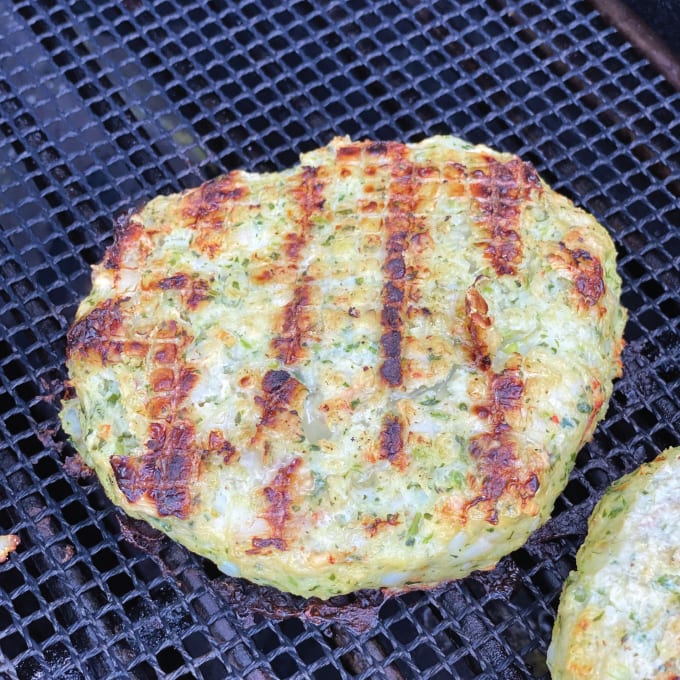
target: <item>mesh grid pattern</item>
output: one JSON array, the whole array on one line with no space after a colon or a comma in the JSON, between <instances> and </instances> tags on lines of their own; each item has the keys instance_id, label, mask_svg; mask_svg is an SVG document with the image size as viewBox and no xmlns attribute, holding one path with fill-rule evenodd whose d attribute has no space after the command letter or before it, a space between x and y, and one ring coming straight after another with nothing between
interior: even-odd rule
<instances>
[{"instance_id":1,"label":"mesh grid pattern","mask_svg":"<svg viewBox=\"0 0 680 680\"><path fill-rule=\"evenodd\" d=\"M0 568L0 673L11 678L412 678L548 678L545 656L561 586L585 532L585 518L610 482L667 446L680 444L680 417L680 96L586 2L550 0L357 0L328 2L257 0L190 2L184 1L0 0L3 39L0 43L0 276L0 533L19 533L21 546ZM440 590L385 599L376 621L365 630L293 616L277 622L264 616L249 625L237 616L213 567L165 539L154 552L135 549L123 538L116 513L95 481L76 479L65 472L54 403L64 372L65 333L89 281L89 269L111 241L113 219L156 195L190 187L230 169L272 170L295 163L299 153L324 144L335 134L410 141L447 132L524 156L551 184L597 216L616 239L629 319L624 377L617 385L607 418L583 452L549 525L489 574L476 575Z\"/></svg>"}]
</instances>

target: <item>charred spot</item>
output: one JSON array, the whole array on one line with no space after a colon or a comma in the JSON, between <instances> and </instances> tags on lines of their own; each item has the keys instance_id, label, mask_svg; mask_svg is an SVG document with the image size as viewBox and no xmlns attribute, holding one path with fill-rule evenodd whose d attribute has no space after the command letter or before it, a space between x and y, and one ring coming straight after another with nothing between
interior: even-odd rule
<instances>
[{"instance_id":1,"label":"charred spot","mask_svg":"<svg viewBox=\"0 0 680 680\"><path fill-rule=\"evenodd\" d=\"M387 261L385 265L385 271L391 280L404 278L406 271L404 259L402 256L397 256Z\"/></svg>"},{"instance_id":2,"label":"charred spot","mask_svg":"<svg viewBox=\"0 0 680 680\"><path fill-rule=\"evenodd\" d=\"M540 484L538 478L534 473L529 478L524 484L526 491L527 496L531 498L536 494L539 488Z\"/></svg>"},{"instance_id":3,"label":"charred spot","mask_svg":"<svg viewBox=\"0 0 680 680\"><path fill-rule=\"evenodd\" d=\"M150 426L150 437L146 444L147 449L151 451L161 451L165 445L166 433L166 428L163 424L156 422L152 422Z\"/></svg>"},{"instance_id":4,"label":"charred spot","mask_svg":"<svg viewBox=\"0 0 680 680\"><path fill-rule=\"evenodd\" d=\"M399 386L402 382L402 372L400 360L398 357L387 357L384 361L380 369L380 373L383 379L391 386Z\"/></svg>"},{"instance_id":5,"label":"charred spot","mask_svg":"<svg viewBox=\"0 0 680 680\"><path fill-rule=\"evenodd\" d=\"M416 169L417 175L422 178L426 178L431 177L438 174L438 169L433 166L417 166Z\"/></svg>"},{"instance_id":6,"label":"charred spot","mask_svg":"<svg viewBox=\"0 0 680 680\"><path fill-rule=\"evenodd\" d=\"M140 341L130 340L125 343L125 351L128 356L133 356L139 358L146 357L148 353L149 349L148 343Z\"/></svg>"},{"instance_id":7,"label":"charred spot","mask_svg":"<svg viewBox=\"0 0 680 680\"><path fill-rule=\"evenodd\" d=\"M403 325L400 315L400 311L398 307L389 305L391 306L384 306L381 313L381 322L384 327L393 329L398 328Z\"/></svg>"},{"instance_id":8,"label":"charred spot","mask_svg":"<svg viewBox=\"0 0 680 680\"><path fill-rule=\"evenodd\" d=\"M260 407L262 411L260 422L260 426L270 426L274 421L277 414L287 411L288 407L297 391L302 388L301 383L291 376L287 371L281 370L270 370L265 375L262 382L262 388L265 396L255 396L255 401Z\"/></svg>"},{"instance_id":9,"label":"charred spot","mask_svg":"<svg viewBox=\"0 0 680 680\"><path fill-rule=\"evenodd\" d=\"M215 453L223 458L224 464L229 464L236 454L236 449L229 441L225 439L221 432L214 430L212 430L209 435L208 440L208 449L210 453Z\"/></svg>"},{"instance_id":10,"label":"charred spot","mask_svg":"<svg viewBox=\"0 0 680 680\"><path fill-rule=\"evenodd\" d=\"M112 354L119 355L125 346L125 341L122 336L123 330L123 314L120 307L128 298L113 300L109 299L93 309L84 317L72 325L67 335L68 356L78 355L85 356L91 352L98 355L103 364L107 362Z\"/></svg>"},{"instance_id":11,"label":"charred spot","mask_svg":"<svg viewBox=\"0 0 680 680\"><path fill-rule=\"evenodd\" d=\"M281 361L287 365L295 363L300 356L305 335L309 327L310 284L306 281L295 288L292 299L285 306L283 312L282 334L272 340L272 347Z\"/></svg>"},{"instance_id":12,"label":"charred spot","mask_svg":"<svg viewBox=\"0 0 680 680\"><path fill-rule=\"evenodd\" d=\"M401 453L403 449L403 444L402 425L397 417L387 418L380 435L380 450L381 458L390 460Z\"/></svg>"},{"instance_id":13,"label":"charred spot","mask_svg":"<svg viewBox=\"0 0 680 680\"><path fill-rule=\"evenodd\" d=\"M366 148L367 153L374 156L378 156L385 155L388 151L388 144L383 142L372 142L367 145Z\"/></svg>"},{"instance_id":14,"label":"charred spot","mask_svg":"<svg viewBox=\"0 0 680 680\"><path fill-rule=\"evenodd\" d=\"M386 249L388 253L400 253L404 250L406 243L406 239L409 234L405 231L400 231L395 233L391 233L388 238L386 244Z\"/></svg>"},{"instance_id":15,"label":"charred spot","mask_svg":"<svg viewBox=\"0 0 680 680\"><path fill-rule=\"evenodd\" d=\"M401 303L404 298L404 294L402 290L392 281L388 281L385 285L383 291L385 303Z\"/></svg>"},{"instance_id":16,"label":"charred spot","mask_svg":"<svg viewBox=\"0 0 680 680\"><path fill-rule=\"evenodd\" d=\"M379 440L379 458L387 460L393 465L402 470L406 468L407 462L404 450L404 441L403 424L397 416L388 416L384 421Z\"/></svg>"},{"instance_id":17,"label":"charred spot","mask_svg":"<svg viewBox=\"0 0 680 680\"><path fill-rule=\"evenodd\" d=\"M114 455L110 457L110 462L118 488L130 503L136 503L147 491L147 489L138 484L137 473L138 464L136 459L125 456Z\"/></svg>"},{"instance_id":18,"label":"charred spot","mask_svg":"<svg viewBox=\"0 0 680 680\"><path fill-rule=\"evenodd\" d=\"M519 408L524 388L522 380L516 372L511 370L506 370L500 374L494 375L491 381L490 389L492 396L492 409L500 418L502 413L510 410Z\"/></svg>"},{"instance_id":19,"label":"charred spot","mask_svg":"<svg viewBox=\"0 0 680 680\"><path fill-rule=\"evenodd\" d=\"M402 336L401 332L397 330L393 330L385 333L381 336L381 345L383 349L383 352L386 357L399 358L401 353L401 344Z\"/></svg>"},{"instance_id":20,"label":"charred spot","mask_svg":"<svg viewBox=\"0 0 680 680\"><path fill-rule=\"evenodd\" d=\"M288 381L292 379L291 375L287 371L281 370L270 370L265 375L262 383L264 392L267 394L271 394L280 391Z\"/></svg>"},{"instance_id":21,"label":"charred spot","mask_svg":"<svg viewBox=\"0 0 680 680\"><path fill-rule=\"evenodd\" d=\"M143 497L147 497L155 506L159 516L176 516L184 519L189 513L191 497L189 488L196 475L195 454L191 447L194 440L193 426L187 423L173 426L158 439L152 439L155 448L139 457L121 456L111 456L110 461L117 485L121 492L130 503L136 503Z\"/></svg>"},{"instance_id":22,"label":"charred spot","mask_svg":"<svg viewBox=\"0 0 680 680\"><path fill-rule=\"evenodd\" d=\"M162 289L166 290L173 289L183 289L187 286L188 278L186 274L177 274L172 276L162 279L158 282L158 286Z\"/></svg>"},{"instance_id":23,"label":"charred spot","mask_svg":"<svg viewBox=\"0 0 680 680\"><path fill-rule=\"evenodd\" d=\"M584 301L588 306L592 306L596 305L605 292L605 284L603 278L603 271L600 261L585 251L576 251L573 254L578 270L575 281L576 289Z\"/></svg>"},{"instance_id":24,"label":"charred spot","mask_svg":"<svg viewBox=\"0 0 680 680\"><path fill-rule=\"evenodd\" d=\"M157 337L161 339L173 339L177 338L178 334L178 328L176 320L170 320L168 321L164 321L160 326L157 332Z\"/></svg>"}]
</instances>

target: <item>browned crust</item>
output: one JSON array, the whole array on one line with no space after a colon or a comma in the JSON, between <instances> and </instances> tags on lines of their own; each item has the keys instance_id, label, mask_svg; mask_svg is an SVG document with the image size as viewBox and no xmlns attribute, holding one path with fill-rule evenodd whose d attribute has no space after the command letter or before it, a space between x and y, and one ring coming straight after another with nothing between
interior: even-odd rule
<instances>
[{"instance_id":1,"label":"browned crust","mask_svg":"<svg viewBox=\"0 0 680 680\"><path fill-rule=\"evenodd\" d=\"M290 509L292 502L291 487L294 487L293 478L297 469L302 462L302 458L295 458L287 465L280 468L269 486L264 488L262 492L266 500L267 507L263 517L271 527L271 533L269 537L252 537L252 549L247 550L247 554L260 554L264 549L271 548L282 551L287 550L286 531L286 525L292 515Z\"/></svg>"},{"instance_id":2,"label":"browned crust","mask_svg":"<svg viewBox=\"0 0 680 680\"><path fill-rule=\"evenodd\" d=\"M519 221L523 202L528 200L532 191L542 191L542 186L537 174L531 165L515 158L505 164L488 155L484 155L485 166L472 171L470 186L473 202L480 214L480 227L485 235L485 255L490 261L497 275L514 275L522 259L523 247L521 238Z\"/></svg>"},{"instance_id":3,"label":"browned crust","mask_svg":"<svg viewBox=\"0 0 680 680\"><path fill-rule=\"evenodd\" d=\"M247 197L249 190L248 186L237 183L238 174L233 172L204 183L198 187L185 193L182 205L183 218L195 229L218 229L223 226L226 216L235 202L240 201Z\"/></svg>"}]
</instances>

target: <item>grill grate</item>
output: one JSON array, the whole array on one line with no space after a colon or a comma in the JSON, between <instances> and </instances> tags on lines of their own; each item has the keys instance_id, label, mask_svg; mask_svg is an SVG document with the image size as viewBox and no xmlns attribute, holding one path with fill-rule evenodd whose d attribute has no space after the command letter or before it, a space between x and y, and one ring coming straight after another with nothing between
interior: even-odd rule
<instances>
[{"instance_id":1,"label":"grill grate","mask_svg":"<svg viewBox=\"0 0 680 680\"><path fill-rule=\"evenodd\" d=\"M680 444L680 143L680 97L588 3L551 0L420 0L279 1L93 0L0 0L3 39L0 43L0 225L0 435L0 533L18 532L22 545L0 568L0 673L9 678L337 678L548 678L545 653L562 583L585 532L585 518L610 482L667 446ZM77 479L65 473L53 401L64 375L65 332L88 285L90 268L111 241L112 219L158 193L182 190L234 167L268 171L295 163L298 153L324 144L335 134L410 141L446 131L531 159L546 180L597 216L610 229L619 250L625 305L630 309L624 377L617 385L607 419L578 458L577 466L549 524L490 574L477 575L439 590L385 599L374 621L362 628L301 616L240 618L215 568L165 539L143 551L125 541L116 514L93 479Z\"/></svg>"}]
</instances>

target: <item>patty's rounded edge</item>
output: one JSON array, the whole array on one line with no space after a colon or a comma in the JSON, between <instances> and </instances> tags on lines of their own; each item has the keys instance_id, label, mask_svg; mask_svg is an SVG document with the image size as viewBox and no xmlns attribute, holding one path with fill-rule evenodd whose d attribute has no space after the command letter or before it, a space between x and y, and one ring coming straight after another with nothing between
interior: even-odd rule
<instances>
[{"instance_id":1,"label":"patty's rounded edge","mask_svg":"<svg viewBox=\"0 0 680 680\"><path fill-rule=\"evenodd\" d=\"M587 537L576 555L576 568L568 577L562 593L547 658L554 680L576 680L590 678L618 678L625 680L643 678L671 680L680 676L680 531L677 520L680 507L680 448L671 448L658 455L656 459L614 482L596 506L589 520Z\"/></svg>"},{"instance_id":2,"label":"patty's rounded edge","mask_svg":"<svg viewBox=\"0 0 680 680\"><path fill-rule=\"evenodd\" d=\"M83 459L95 470L112 502L213 561L226 573L302 595L326 597L365 588L401 589L429 585L491 567L546 520L580 449L603 416L620 363L624 319L612 240L594 219L551 190L518 158L442 136L411 145L340 140L304 156L297 168L264 176L237 171L179 195L156 198L122 224L102 263L93 268L93 290L80 307L68 337L68 365L73 398L65 400L61 421Z\"/></svg>"}]
</instances>

